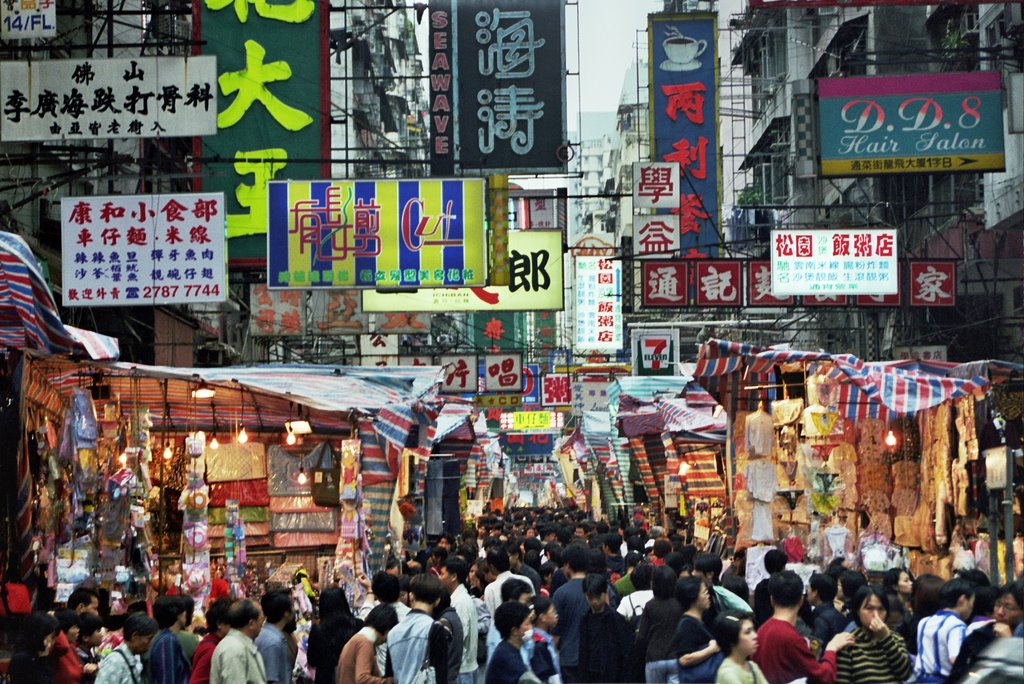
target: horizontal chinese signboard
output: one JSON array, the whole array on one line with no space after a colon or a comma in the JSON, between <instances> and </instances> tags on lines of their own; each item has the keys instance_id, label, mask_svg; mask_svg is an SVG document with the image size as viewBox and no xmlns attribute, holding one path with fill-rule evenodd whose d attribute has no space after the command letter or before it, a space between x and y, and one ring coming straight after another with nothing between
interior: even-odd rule
<instances>
[{"instance_id":1,"label":"horizontal chinese signboard","mask_svg":"<svg viewBox=\"0 0 1024 684\"><path fill-rule=\"evenodd\" d=\"M62 198L62 269L63 305L68 306L108 306L178 304L227 301L224 202L221 193Z\"/></svg>"},{"instance_id":2,"label":"horizontal chinese signboard","mask_svg":"<svg viewBox=\"0 0 1024 684\"><path fill-rule=\"evenodd\" d=\"M1005 169L1003 138L1002 93L999 72L969 72L822 79L818 81L821 175L834 177L881 174L998 171Z\"/></svg>"},{"instance_id":3,"label":"horizontal chinese signboard","mask_svg":"<svg viewBox=\"0 0 1024 684\"><path fill-rule=\"evenodd\" d=\"M0 40L16 40L32 38L50 38L56 36L57 31L56 12L56 0L0 0Z\"/></svg>"},{"instance_id":4,"label":"horizontal chinese signboard","mask_svg":"<svg viewBox=\"0 0 1024 684\"><path fill-rule=\"evenodd\" d=\"M879 6L914 5L937 5L936 0L749 0L749 8L754 9L793 8L838 7ZM957 4L981 4L982 0L957 0Z\"/></svg>"},{"instance_id":5,"label":"horizontal chinese signboard","mask_svg":"<svg viewBox=\"0 0 1024 684\"><path fill-rule=\"evenodd\" d=\"M439 287L481 285L486 283L484 211L484 180L412 180L348 181L271 181L269 188L267 251L268 257L268 285L273 288L392 287Z\"/></svg>"},{"instance_id":6,"label":"horizontal chinese signboard","mask_svg":"<svg viewBox=\"0 0 1024 684\"><path fill-rule=\"evenodd\" d=\"M818 229L814 230L776 230L771 233L771 263L772 291L775 296L799 295L868 294L892 294L898 292L897 243L896 229Z\"/></svg>"},{"instance_id":7,"label":"horizontal chinese signboard","mask_svg":"<svg viewBox=\"0 0 1024 684\"><path fill-rule=\"evenodd\" d=\"M161 137L208 135L216 132L216 61L214 57L175 57L167 56L108 59L74 59L0 63L0 101L3 105L0 121L0 142L75 139Z\"/></svg>"},{"instance_id":8,"label":"horizontal chinese signboard","mask_svg":"<svg viewBox=\"0 0 1024 684\"><path fill-rule=\"evenodd\" d=\"M363 310L370 312L388 312L397 311L420 312L561 310L563 306L563 266L561 232L531 230L527 231L510 231L509 239L510 282L508 286L492 286L472 288L427 288L412 292L383 293L367 289L363 293Z\"/></svg>"},{"instance_id":9,"label":"horizontal chinese signboard","mask_svg":"<svg viewBox=\"0 0 1024 684\"><path fill-rule=\"evenodd\" d=\"M668 259L644 261L638 286L642 309L681 309L691 307L721 307L776 308L793 306L842 307L853 304L859 307L897 307L903 304L914 307L956 306L956 262L951 260L911 260L893 271L893 293L844 295L831 290L801 296L785 295L773 291L773 270L770 261L754 260L711 260ZM889 269L879 269L876 263L872 270L865 271L864 282L878 280L880 273ZM843 273L841 269L825 271L824 282L834 282L833 273ZM862 280L855 275L854 284ZM803 267L796 271L807 273Z\"/></svg>"}]
</instances>

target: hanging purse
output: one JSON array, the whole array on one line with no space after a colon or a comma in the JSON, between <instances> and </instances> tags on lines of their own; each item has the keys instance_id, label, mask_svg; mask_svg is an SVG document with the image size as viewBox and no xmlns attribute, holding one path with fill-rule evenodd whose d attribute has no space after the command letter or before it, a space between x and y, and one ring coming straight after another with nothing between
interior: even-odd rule
<instances>
[{"instance_id":1,"label":"hanging purse","mask_svg":"<svg viewBox=\"0 0 1024 684\"><path fill-rule=\"evenodd\" d=\"M30 595L27 586L21 583L0 581L0 617L9 617L13 615L26 615L32 612Z\"/></svg>"},{"instance_id":2,"label":"hanging purse","mask_svg":"<svg viewBox=\"0 0 1024 684\"><path fill-rule=\"evenodd\" d=\"M340 490L341 468L329 443L323 442L315 448L309 456L317 464L312 471L311 493L315 504L319 506L338 507L340 500Z\"/></svg>"}]
</instances>

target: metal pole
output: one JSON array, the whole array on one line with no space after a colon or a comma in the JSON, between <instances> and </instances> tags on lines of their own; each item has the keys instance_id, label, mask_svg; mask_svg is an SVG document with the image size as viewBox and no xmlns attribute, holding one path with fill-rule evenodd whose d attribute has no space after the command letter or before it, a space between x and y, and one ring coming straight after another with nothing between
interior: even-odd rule
<instances>
[{"instance_id":1,"label":"metal pole","mask_svg":"<svg viewBox=\"0 0 1024 684\"><path fill-rule=\"evenodd\" d=\"M1013 511L1014 489L1013 483L1014 463L1014 450L1006 446L1006 481L1003 505L1004 515L1003 530L1005 546L1005 582L1011 582L1014 578L1014 522ZM993 546L998 546L997 540L994 540Z\"/></svg>"},{"instance_id":2,"label":"metal pole","mask_svg":"<svg viewBox=\"0 0 1024 684\"><path fill-rule=\"evenodd\" d=\"M999 539L999 518L1000 496L998 492L989 490L989 526L990 546L989 550L990 560L990 578L993 585L1000 585L1000 579L998 545ZM1012 521L1012 507L1011 509L1011 523Z\"/></svg>"}]
</instances>

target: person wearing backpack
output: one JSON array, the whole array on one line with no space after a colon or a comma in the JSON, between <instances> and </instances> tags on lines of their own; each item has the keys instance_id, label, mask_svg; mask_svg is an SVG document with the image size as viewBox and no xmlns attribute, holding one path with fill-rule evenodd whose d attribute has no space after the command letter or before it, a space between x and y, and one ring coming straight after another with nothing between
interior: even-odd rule
<instances>
[{"instance_id":1,"label":"person wearing backpack","mask_svg":"<svg viewBox=\"0 0 1024 684\"><path fill-rule=\"evenodd\" d=\"M439 601L444 589L439 578L431 574L417 574L411 580L409 586L411 597L411 609L406 617L389 632L387 639L396 684L443 684L448 681L449 642L446 638L447 630L433 618L432 614Z\"/></svg>"},{"instance_id":2,"label":"person wearing backpack","mask_svg":"<svg viewBox=\"0 0 1024 684\"><path fill-rule=\"evenodd\" d=\"M633 633L637 630L641 616L647 603L654 597L654 593L651 589L651 583L654 567L647 563L641 563L633 570L631 574L634 591L621 600L617 612L625 617L630 626Z\"/></svg>"}]
</instances>

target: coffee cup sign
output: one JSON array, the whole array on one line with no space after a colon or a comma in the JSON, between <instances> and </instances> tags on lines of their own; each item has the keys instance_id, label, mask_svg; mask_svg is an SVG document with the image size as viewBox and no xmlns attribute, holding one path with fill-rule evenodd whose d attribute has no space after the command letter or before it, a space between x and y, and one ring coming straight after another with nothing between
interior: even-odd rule
<instances>
[{"instance_id":1,"label":"coffee cup sign","mask_svg":"<svg viewBox=\"0 0 1024 684\"><path fill-rule=\"evenodd\" d=\"M702 67L701 62L696 59L707 50L707 41L694 39L684 35L671 25L666 31L666 38L661 42L667 58L658 67L665 71L691 71Z\"/></svg>"}]
</instances>

